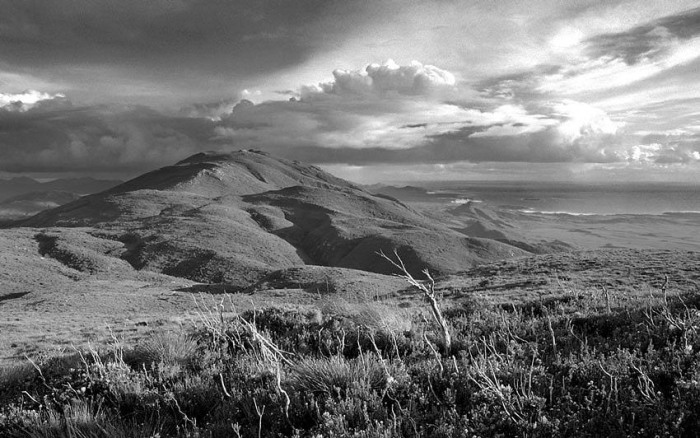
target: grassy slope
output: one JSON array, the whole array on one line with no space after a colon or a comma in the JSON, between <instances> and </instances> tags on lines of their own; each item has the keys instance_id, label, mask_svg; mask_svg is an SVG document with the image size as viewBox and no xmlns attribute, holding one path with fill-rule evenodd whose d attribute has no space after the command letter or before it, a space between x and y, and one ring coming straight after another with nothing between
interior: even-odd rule
<instances>
[{"instance_id":1,"label":"grassy slope","mask_svg":"<svg viewBox=\"0 0 700 438\"><path fill-rule=\"evenodd\" d=\"M207 299L193 329L156 331L144 339L89 352L44 359L37 364L43 376L29 363L3 369L0 380L4 386L0 433L9 436L227 436L445 436L694 436L700 425L698 398L700 375L700 301L697 296L700 255L695 253L628 251L597 252L547 256L484 265L461 276L447 277L437 284L453 335L453 349L444 352L437 330L416 293L400 289L386 295L334 297L335 285L294 307L259 305L254 312L235 312L240 294L222 301ZM319 288L312 272L294 271L262 282L260 296L280 294L291 286Z\"/></svg>"}]
</instances>

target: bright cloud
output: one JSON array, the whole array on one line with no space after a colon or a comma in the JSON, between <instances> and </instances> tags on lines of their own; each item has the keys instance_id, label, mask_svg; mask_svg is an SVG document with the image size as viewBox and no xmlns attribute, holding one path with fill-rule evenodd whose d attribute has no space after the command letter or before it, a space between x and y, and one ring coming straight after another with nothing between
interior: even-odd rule
<instances>
[{"instance_id":1,"label":"bright cloud","mask_svg":"<svg viewBox=\"0 0 700 438\"><path fill-rule=\"evenodd\" d=\"M592 59L567 67L556 73L542 77L538 90L542 92L571 96L589 92L603 91L628 86L636 82L643 81L673 68L687 64L700 58L700 38L693 38L692 40L681 42L674 42L663 48L664 54L655 56L646 57L631 65L625 59L609 56Z\"/></svg>"},{"instance_id":2,"label":"bright cloud","mask_svg":"<svg viewBox=\"0 0 700 438\"><path fill-rule=\"evenodd\" d=\"M194 104L186 106L180 109L180 114L181 114L187 117L196 118L206 118L213 121L220 121L222 117L230 114L239 102L239 99L234 98L232 99L225 99L215 102Z\"/></svg>"},{"instance_id":3,"label":"bright cloud","mask_svg":"<svg viewBox=\"0 0 700 438\"><path fill-rule=\"evenodd\" d=\"M604 110L571 99L544 101L528 106L502 98L472 102L463 98L467 93L453 79L454 75L437 67L427 70L421 63L415 62L408 66L401 66L389 61L383 65L371 64L363 70L334 71L334 81L302 87L299 97L286 101L272 101L236 107L229 116L222 117L215 134L221 139L226 139L241 147L265 147L280 153L309 155L317 162L341 162L350 163L419 161L448 162L463 160L481 161L566 162L610 162L624 159L617 135L624 123L612 119Z\"/></svg>"},{"instance_id":4,"label":"bright cloud","mask_svg":"<svg viewBox=\"0 0 700 438\"><path fill-rule=\"evenodd\" d=\"M656 143L655 144L643 145L637 145L630 148L622 153L621 156L629 161L636 162L653 162L658 153L663 150L663 145Z\"/></svg>"},{"instance_id":5,"label":"bright cloud","mask_svg":"<svg viewBox=\"0 0 700 438\"><path fill-rule=\"evenodd\" d=\"M554 115L563 117L563 122L559 124L557 128L567 142L572 143L584 137L596 135L615 135L624 123L612 121L604 111L584 103L578 102L571 100L566 100L553 105Z\"/></svg>"},{"instance_id":6,"label":"bright cloud","mask_svg":"<svg viewBox=\"0 0 700 438\"><path fill-rule=\"evenodd\" d=\"M304 89L308 95L318 91L337 94L351 94L366 95L370 94L383 95L389 94L408 95L427 95L443 89L450 89L455 86L456 82L455 76L450 72L431 65L424 65L417 61L412 61L410 65L400 66L390 59L383 64L370 64L363 70L336 70L332 73L335 81Z\"/></svg>"},{"instance_id":7,"label":"bright cloud","mask_svg":"<svg viewBox=\"0 0 700 438\"><path fill-rule=\"evenodd\" d=\"M14 94L10 93L0 93L0 109L11 111L23 112L35 107L38 104L44 101L50 101L56 99L64 99L65 95L59 93L53 95L33 90L28 90L21 93Z\"/></svg>"},{"instance_id":8,"label":"bright cloud","mask_svg":"<svg viewBox=\"0 0 700 438\"><path fill-rule=\"evenodd\" d=\"M574 27L566 27L559 30L549 41L550 45L555 51L560 52L568 51L580 43L585 36L582 31Z\"/></svg>"},{"instance_id":9,"label":"bright cloud","mask_svg":"<svg viewBox=\"0 0 700 438\"><path fill-rule=\"evenodd\" d=\"M441 136L462 134L473 138L488 137L512 137L539 132L559 125L572 135L573 128L580 131L576 138L608 129L600 113L582 104L575 108L573 101L558 105L556 111L548 107L547 113L531 113L522 105L510 103L490 104L479 103L480 109L464 99L465 92L457 84L452 73L434 66L427 66L415 61L407 66L400 66L390 60L383 64L370 64L363 70L333 71L334 80L317 85L301 87L299 98L284 102L271 101L256 105L250 103L227 116L221 118L222 124L216 130L217 135L245 146L255 144L279 147L314 146L329 148L378 148L390 150L408 149L422 146Z\"/></svg>"}]
</instances>

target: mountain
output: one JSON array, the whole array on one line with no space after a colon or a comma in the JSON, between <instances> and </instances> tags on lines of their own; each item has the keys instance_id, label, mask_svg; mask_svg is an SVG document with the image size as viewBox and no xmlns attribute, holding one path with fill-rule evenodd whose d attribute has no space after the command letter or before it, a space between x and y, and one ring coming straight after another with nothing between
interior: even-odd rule
<instances>
[{"instance_id":1,"label":"mountain","mask_svg":"<svg viewBox=\"0 0 700 438\"><path fill-rule=\"evenodd\" d=\"M418 275L424 267L437 274L463 271L481 262L529 254L526 250L495 240L468 236L439 223L394 199L374 195L351 183L333 176L316 167L275 157L262 152L242 150L230 153L200 153L170 166L153 171L102 192L87 196L22 221L21 226L42 228L47 255L68 260L88 260L79 264L78 268L100 270L108 257L117 257L139 270L146 270L208 283L221 283L238 290L249 287L274 271L306 265L356 269L378 273L393 273L392 267L376 253L383 251L389 255L396 248L411 272Z\"/></svg>"},{"instance_id":2,"label":"mountain","mask_svg":"<svg viewBox=\"0 0 700 438\"><path fill-rule=\"evenodd\" d=\"M41 183L31 178L25 177L15 177L17 178L5 179L0 179L0 201L27 193L41 191Z\"/></svg>"},{"instance_id":3,"label":"mountain","mask_svg":"<svg viewBox=\"0 0 700 438\"><path fill-rule=\"evenodd\" d=\"M48 209L55 208L59 206L79 199L80 195L71 192L59 191L43 191L39 192L31 192L22 194L5 200L0 203L0 219L7 220L14 220L31 216L36 214L41 211Z\"/></svg>"},{"instance_id":4,"label":"mountain","mask_svg":"<svg viewBox=\"0 0 700 438\"><path fill-rule=\"evenodd\" d=\"M122 181L110 180L101 180L90 178L59 179L43 183L27 177L19 177L10 179L0 179L0 227L6 226L13 223L17 220L34 215L41 211L59 206L77 199L84 195L102 191L118 185Z\"/></svg>"},{"instance_id":5,"label":"mountain","mask_svg":"<svg viewBox=\"0 0 700 438\"><path fill-rule=\"evenodd\" d=\"M57 179L52 181L42 182L26 177L18 177L9 179L0 179L0 203L9 199L31 193L48 192L68 192L80 195L95 193L114 187L122 182L117 180L104 180L89 178Z\"/></svg>"}]
</instances>

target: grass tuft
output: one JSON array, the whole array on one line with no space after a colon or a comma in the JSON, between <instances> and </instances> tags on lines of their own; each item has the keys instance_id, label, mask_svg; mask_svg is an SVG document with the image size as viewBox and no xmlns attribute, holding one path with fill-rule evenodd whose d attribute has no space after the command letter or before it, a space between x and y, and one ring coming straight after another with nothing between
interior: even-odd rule
<instances>
[{"instance_id":1,"label":"grass tuft","mask_svg":"<svg viewBox=\"0 0 700 438\"><path fill-rule=\"evenodd\" d=\"M156 364L176 365L187 366L195 359L198 347L197 342L192 335L181 331L177 332L171 331L162 331L153 333L145 341L139 344L133 349L125 354L124 360L134 366L149 366Z\"/></svg>"}]
</instances>

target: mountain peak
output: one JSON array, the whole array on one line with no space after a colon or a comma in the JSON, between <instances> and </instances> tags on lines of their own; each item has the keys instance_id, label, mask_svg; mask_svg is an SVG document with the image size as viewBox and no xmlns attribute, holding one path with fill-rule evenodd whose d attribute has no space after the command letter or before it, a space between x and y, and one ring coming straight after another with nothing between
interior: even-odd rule
<instances>
[{"instance_id":1,"label":"mountain peak","mask_svg":"<svg viewBox=\"0 0 700 438\"><path fill-rule=\"evenodd\" d=\"M148 189L153 190L187 192L212 198L227 195L249 195L299 185L317 187L337 186L356 189L354 185L330 174L317 167L272 156L264 152L256 150L240 150L229 152L210 151L198 153L169 166L147 173L118 186L108 192L112 194Z\"/></svg>"},{"instance_id":2,"label":"mountain peak","mask_svg":"<svg viewBox=\"0 0 700 438\"><path fill-rule=\"evenodd\" d=\"M176 163L175 165L181 165L206 162L218 162L235 161L243 159L247 156L252 155L270 156L269 154L263 151L250 149L243 149L231 152L211 151L205 151L195 154Z\"/></svg>"}]
</instances>

